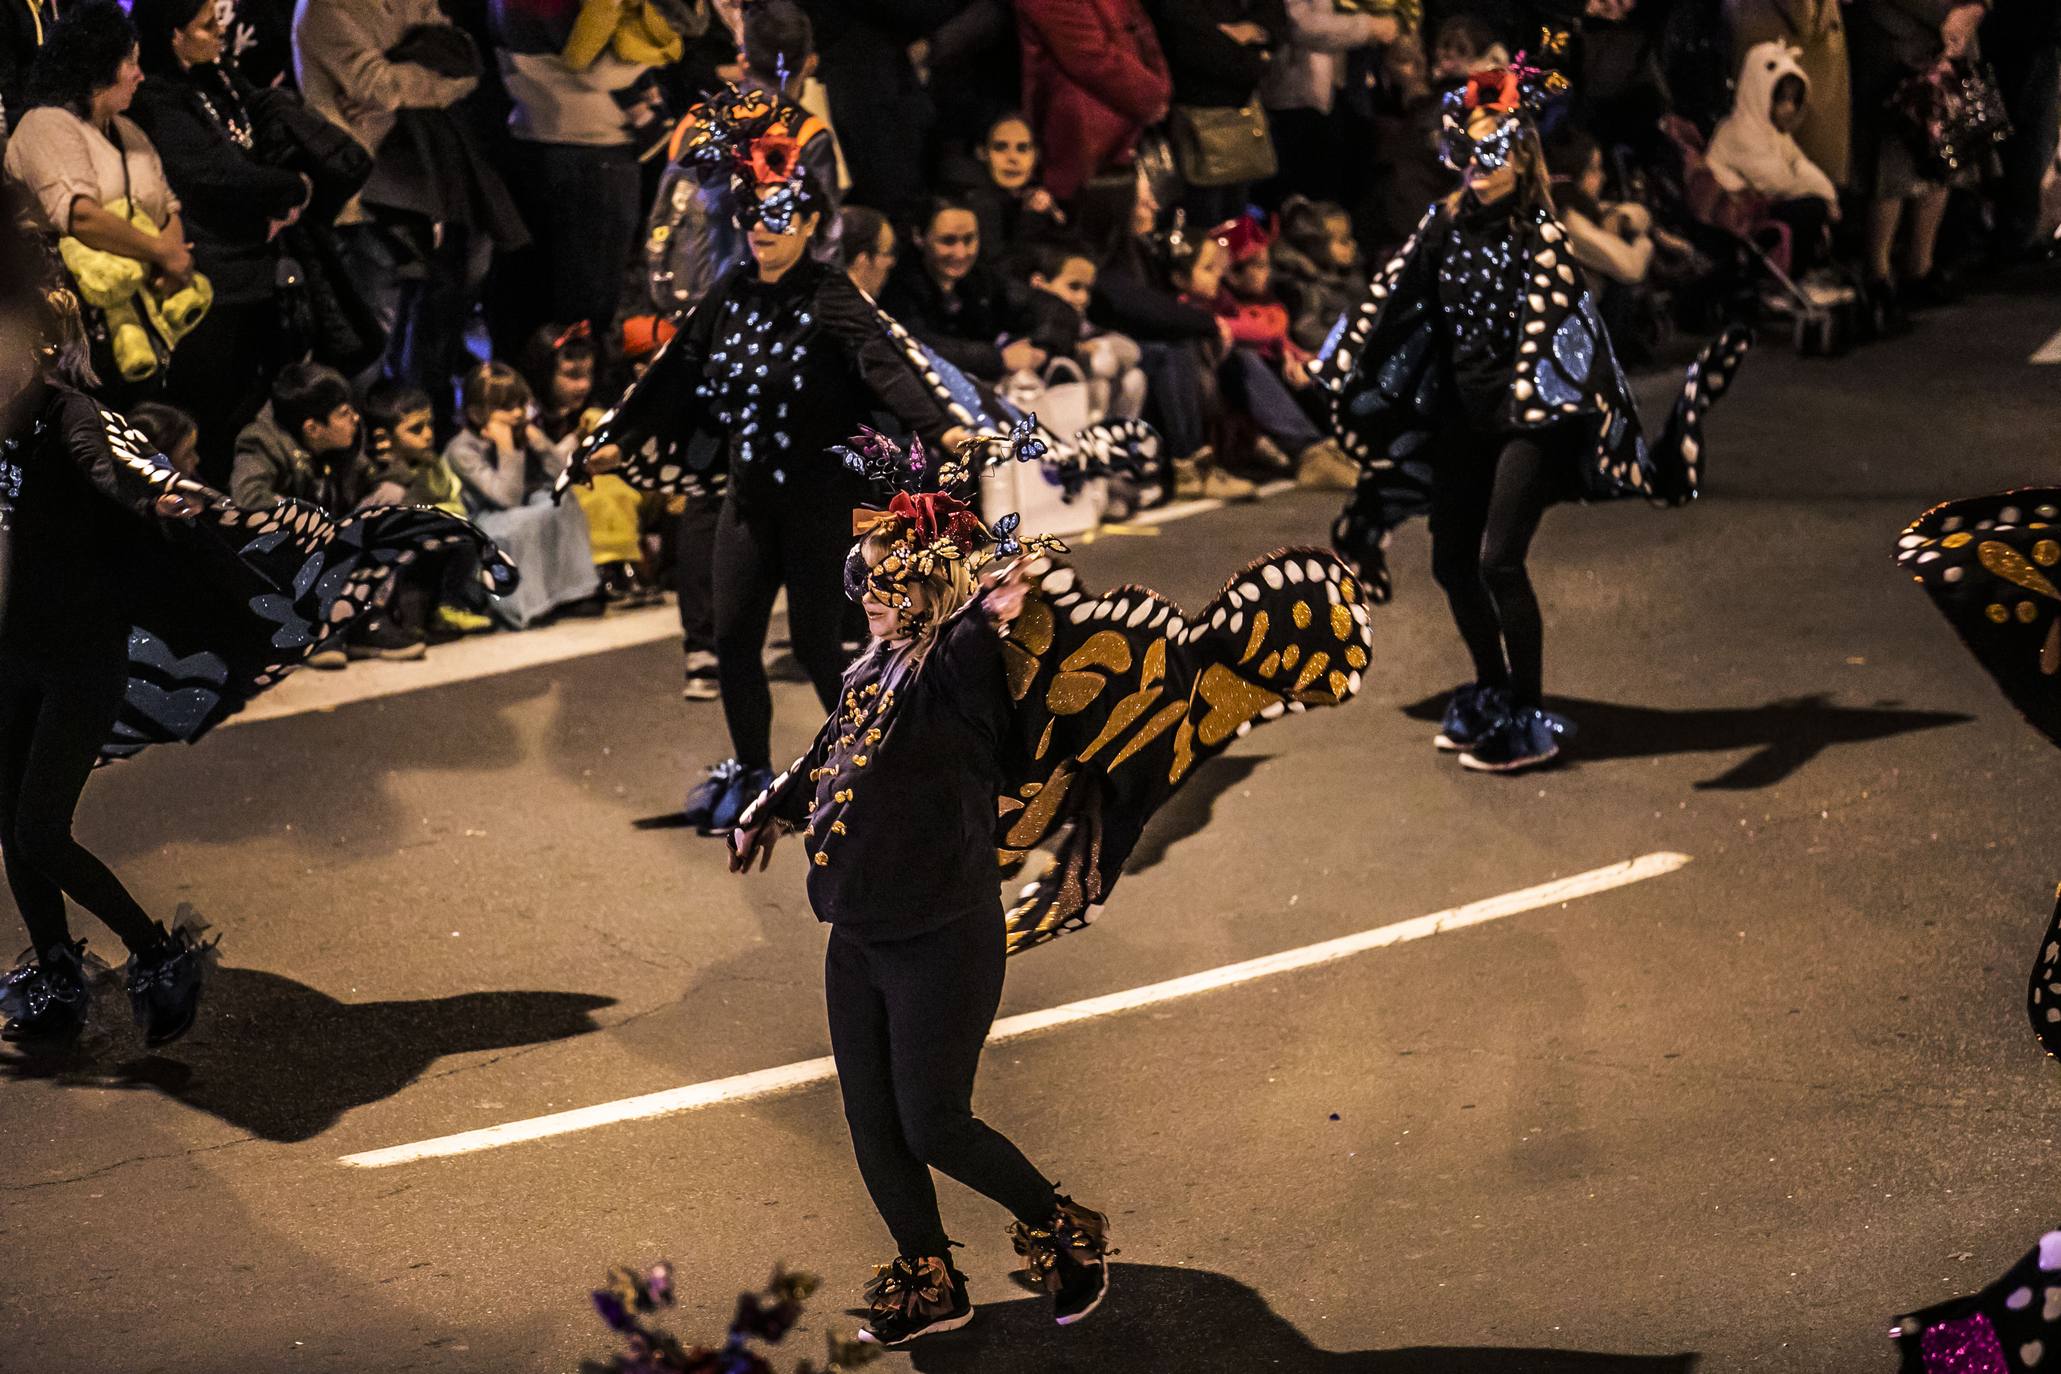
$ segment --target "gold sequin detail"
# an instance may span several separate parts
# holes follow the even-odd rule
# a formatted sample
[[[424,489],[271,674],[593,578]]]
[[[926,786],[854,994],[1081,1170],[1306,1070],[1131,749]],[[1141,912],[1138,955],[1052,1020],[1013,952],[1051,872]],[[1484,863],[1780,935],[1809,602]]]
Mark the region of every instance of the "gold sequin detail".
[[[1077,755],[1084,763],[1116,738],[1150,708],[1162,694],[1164,689],[1158,685],[1131,694],[1113,708],[1103,730]]]
[[[1004,838],[1005,843],[1013,847],[1026,848],[1038,842],[1045,835],[1068,791],[1074,775],[1070,765],[1062,764],[1052,775]]]
[[[1312,619],[1312,613],[1308,604],[1304,601],[1298,600],[1293,605],[1291,611],[1291,619],[1297,629],[1307,629]]]
[[[1345,661],[1353,670],[1360,670],[1365,668],[1368,662],[1368,657],[1365,651],[1357,645],[1353,645],[1346,650]]]
[[[2061,601],[2061,591],[2022,556],[2009,546],[1996,540],[1985,540],[1978,547],[1978,558],[1985,568],[1993,574],[2025,589]]]
[[[1998,624],[2003,624],[2009,619],[2009,613],[2003,605],[1998,603],[1992,603],[1986,609],[1986,614],[1991,621]]]
[[[1158,737],[1178,719],[1185,717],[1190,704],[1185,698],[1168,704],[1147,722],[1138,732],[1110,761],[1107,771],[1111,773]]]
[[[1328,676],[1328,683],[1333,697],[1340,700],[1345,699],[1350,683],[1346,675],[1338,670],[1333,670]]]
[[[1071,673],[1094,667],[1104,668],[1111,672],[1126,672],[1131,666],[1132,660],[1130,643],[1121,633],[1111,630],[1102,630],[1093,635],[1060,664],[1062,673]]]
[[[1034,754],[1034,760],[1042,760],[1049,750],[1057,721],[1056,717],[1048,720],[1042,732]]]
[[[1340,604],[1332,607],[1330,613],[1331,628],[1335,637],[1342,641],[1353,638],[1354,622],[1349,609],[1346,605]]]
[[[828,858],[826,853],[819,851],[813,857],[813,863],[818,866],[826,866],[828,862]]]
[[[2021,601],[2015,608],[2016,617],[2021,623],[2030,624],[2037,618],[2038,609],[2032,601]]]
[[[1292,690],[1296,693],[1301,693],[1324,672],[1330,662],[1330,654],[1323,652],[1313,653],[1295,682]]]
[[[1969,532],[1958,532],[1950,535],[1941,540],[1942,547],[1949,549],[1956,549],[1964,546],[1972,541],[1973,537]]]
[[[1212,747],[1229,738],[1237,728],[1280,700],[1278,693],[1252,683],[1220,664],[1212,664],[1197,683],[1196,693],[1212,708],[1196,728],[1196,736],[1205,747]]]
[[[1266,637],[1269,626],[1269,618],[1265,610],[1255,612],[1248,643],[1238,662],[1243,663],[1249,660],[1258,652]]]
[[[2044,567],[2050,567],[2061,560],[2061,544],[2051,539],[2042,539],[2035,544],[2031,553],[2033,561]]]
[[[1258,666],[1257,670],[1260,676],[1270,678],[1276,675],[1283,667],[1283,655],[1277,651],[1268,655]]]
[[[1046,694],[1047,707],[1056,715],[1073,715],[1085,709],[1102,693],[1109,679],[1094,673],[1062,672],[1054,678]]]
[[[1293,670],[1301,658],[1302,650],[1300,645],[1291,644],[1282,652],[1281,665],[1284,670]]]

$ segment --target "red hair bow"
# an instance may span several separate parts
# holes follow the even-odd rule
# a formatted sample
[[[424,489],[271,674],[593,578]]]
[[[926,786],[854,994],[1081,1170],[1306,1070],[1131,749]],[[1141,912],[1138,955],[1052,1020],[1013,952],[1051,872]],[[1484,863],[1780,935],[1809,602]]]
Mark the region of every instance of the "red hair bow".
[[[1473,73],[1468,78],[1464,100],[1466,109],[1486,109],[1499,112],[1513,112],[1522,108],[1522,85],[1520,74],[1511,68],[1499,67]]]
[[[905,519],[924,544],[933,543],[941,537],[949,538],[963,549],[972,549],[981,538],[983,530],[978,518],[965,503],[945,493],[928,492],[916,494],[896,493],[888,507],[888,516]]]

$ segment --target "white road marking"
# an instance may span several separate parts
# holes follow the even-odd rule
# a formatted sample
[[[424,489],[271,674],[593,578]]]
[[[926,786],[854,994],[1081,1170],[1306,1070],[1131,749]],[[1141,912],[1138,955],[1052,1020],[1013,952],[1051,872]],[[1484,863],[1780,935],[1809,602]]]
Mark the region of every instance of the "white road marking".
[[[228,721],[221,728],[334,710],[339,707],[508,673],[660,641],[678,634],[677,610],[670,605],[610,613],[604,619],[560,621],[533,631],[479,635],[434,647],[425,659],[402,663],[360,661],[339,672],[302,668]],[[1220,509],[1225,502],[1208,499],[1182,502],[1138,513],[1125,524],[1159,525]],[[1297,489],[1292,480],[1262,484],[1259,494],[1269,496]],[[784,609],[784,592],[776,608],[776,618]]]
[[[1063,1026],[1337,961],[1357,954],[1568,902],[1675,872],[1691,861],[1685,853],[1657,852],[1554,881],[1339,938],[1136,988],[996,1021],[987,1040],[991,1044]],[[351,1167],[375,1168],[482,1151],[629,1121],[646,1120],[717,1104],[741,1102],[834,1080],[834,1060],[825,1057],[480,1129],[340,1157],[340,1163]]]
[[[2061,332],[2057,332],[2029,357],[2029,363],[2036,365],[2044,365],[2061,364]]]

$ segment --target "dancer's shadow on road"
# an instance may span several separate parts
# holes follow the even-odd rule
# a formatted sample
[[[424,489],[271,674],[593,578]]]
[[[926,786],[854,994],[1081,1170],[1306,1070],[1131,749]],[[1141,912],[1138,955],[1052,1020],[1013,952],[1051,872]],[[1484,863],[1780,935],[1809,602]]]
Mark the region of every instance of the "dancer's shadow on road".
[[[518,1047],[563,1039],[597,1030],[591,1014],[614,1003],[609,997],[550,991],[493,991],[411,1001],[345,1003],[291,979],[257,969],[222,967],[210,979],[199,1023],[186,1039],[162,1054],[126,1057],[136,1044],[122,990],[98,997],[89,1038],[70,1052],[0,1057],[0,1075],[91,1087],[152,1089],[272,1142],[309,1140],[334,1124],[345,1111],[397,1094],[444,1055]]]
[[[1576,735],[1565,756],[1573,764],[1628,758],[1750,749],[1754,752],[1719,775],[1694,784],[1705,790],[1756,790],[1784,781],[1830,746],[1872,741],[1973,720],[1963,713],[1901,709],[1887,700],[1868,707],[1835,706],[1823,693],[1777,700],[1759,707],[1670,710],[1575,698],[1548,697],[1545,705],[1575,723]],[[1403,708],[1410,718],[1433,723],[1441,720],[1447,697],[1441,693]]]
[[[1161,862],[1173,844],[1207,827],[1219,799],[1246,781],[1262,765],[1273,756],[1238,753],[1213,759],[1209,767],[1196,770],[1187,784],[1168,799],[1151,819],[1123,869],[1132,876]]]
[[[1102,1309],[1084,1324],[1064,1329],[1053,1324],[1049,1299],[1033,1298],[981,1306],[972,1325],[962,1331],[936,1337],[911,1347],[913,1368],[923,1374],[1088,1374],[1122,1369],[1127,1374],[1193,1374],[1197,1371],[1293,1370],[1295,1374],[1692,1374],[1699,1357],[1691,1353],[1645,1356],[1548,1349],[1481,1347],[1421,1347],[1345,1352],[1323,1351],[1269,1307],[1256,1291],[1233,1278],[1203,1270],[1117,1263],[1112,1270],[1112,1290]]]

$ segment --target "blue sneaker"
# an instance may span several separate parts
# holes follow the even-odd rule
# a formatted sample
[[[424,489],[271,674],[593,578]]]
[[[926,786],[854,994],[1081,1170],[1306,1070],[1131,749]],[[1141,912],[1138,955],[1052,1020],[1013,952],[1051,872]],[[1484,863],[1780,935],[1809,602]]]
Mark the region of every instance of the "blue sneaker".
[[[1462,765],[1472,770],[1509,773],[1540,766],[1552,760],[1560,753],[1562,738],[1571,737],[1574,727],[1567,720],[1535,707],[1512,709],[1460,757]]]
[[[1467,749],[1486,735],[1508,710],[1507,696],[1501,688],[1472,683],[1455,689],[1449,700],[1435,744],[1441,751],[1458,751]]]
[[[683,809],[683,819],[686,824],[704,832],[708,829],[715,811],[724,799],[735,780],[744,770],[738,759],[730,758],[709,768],[705,779],[688,792]]]
[[[726,835],[735,829],[737,819],[752,802],[772,783],[774,774],[770,768],[744,768],[740,767],[738,773],[715,806],[705,831],[708,835]]]

